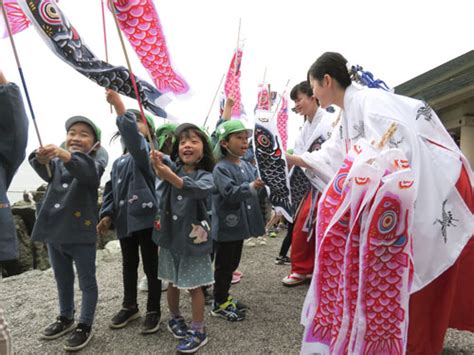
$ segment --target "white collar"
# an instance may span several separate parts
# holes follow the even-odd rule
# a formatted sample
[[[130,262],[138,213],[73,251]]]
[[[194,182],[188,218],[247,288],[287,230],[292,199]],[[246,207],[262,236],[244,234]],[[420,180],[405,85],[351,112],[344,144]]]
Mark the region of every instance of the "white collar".
[[[318,107],[314,116],[311,122],[310,123],[308,119],[308,121],[309,125],[313,126],[317,126],[321,121],[324,114],[324,109],[323,109],[320,107]]]
[[[355,95],[358,91],[364,89],[353,84],[352,84],[346,88],[344,96],[344,110],[347,111],[348,111]]]

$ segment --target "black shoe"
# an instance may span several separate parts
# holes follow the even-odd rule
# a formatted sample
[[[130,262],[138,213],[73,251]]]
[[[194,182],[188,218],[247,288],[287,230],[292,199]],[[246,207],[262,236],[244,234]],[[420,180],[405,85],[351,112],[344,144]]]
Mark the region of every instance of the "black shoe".
[[[130,309],[126,308],[122,308],[112,319],[110,324],[109,325],[110,328],[115,329],[119,329],[124,327],[131,321],[136,319],[140,317],[140,313],[137,307],[136,308]]]
[[[141,334],[151,334],[157,332],[160,326],[160,313],[158,312],[147,312],[142,327]]]
[[[91,339],[93,334],[91,327],[83,323],[79,323],[75,329],[70,335],[67,339],[64,345],[64,350],[72,352],[77,351],[82,349],[87,346]]]
[[[56,322],[49,325],[43,330],[42,339],[50,340],[59,338],[61,336],[66,334],[74,329],[74,319],[69,319],[62,316],[58,316]]]
[[[279,265],[290,264],[291,264],[291,261],[289,257],[285,256],[278,256],[275,260],[275,264]]]

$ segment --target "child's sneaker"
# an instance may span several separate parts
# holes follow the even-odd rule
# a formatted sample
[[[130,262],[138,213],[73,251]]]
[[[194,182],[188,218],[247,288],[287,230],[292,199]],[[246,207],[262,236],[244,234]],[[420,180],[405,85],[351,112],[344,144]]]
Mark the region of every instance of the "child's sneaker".
[[[260,237],[257,237],[257,241],[259,245],[267,245],[266,238],[262,236],[258,236]]]
[[[207,334],[204,332],[200,332],[193,330],[188,330],[186,337],[182,339],[176,348],[177,351],[183,353],[194,353],[200,348],[207,344],[208,340]]]
[[[256,245],[255,240],[254,242],[255,238],[253,237],[251,237],[247,239],[244,242],[244,246],[251,247],[255,247]]]
[[[285,256],[278,256],[275,260],[275,264],[280,265],[291,264],[291,259],[289,257]]]
[[[173,318],[168,321],[167,329],[169,330],[176,339],[181,339],[185,338],[187,334],[188,328],[183,317],[179,317]]]
[[[109,325],[110,329],[119,329],[124,327],[130,322],[140,317],[140,313],[137,307],[132,309],[126,308],[122,308],[112,319]]]
[[[227,301],[231,302],[237,310],[241,313],[245,313],[248,308],[246,305],[241,302],[237,300],[233,299],[233,297],[229,295]]]
[[[87,346],[91,339],[93,334],[91,327],[83,323],[79,323],[72,333],[70,335],[66,341],[63,348],[67,351],[77,351],[82,349]]]
[[[241,275],[243,275],[239,272],[233,272],[231,282],[231,284],[235,284],[239,283],[241,279]]]
[[[69,319],[62,316],[58,316],[56,322],[49,325],[43,330],[42,339],[51,340],[56,339],[69,332],[73,330],[74,326],[74,319]]]
[[[214,302],[213,307],[211,311],[211,315],[216,317],[220,317],[224,318],[229,321],[241,321],[245,319],[245,313],[238,310],[236,306],[232,301],[228,299],[227,301],[221,304]]]
[[[159,328],[160,324],[160,313],[155,311],[156,312],[147,312],[142,327],[141,334],[151,334],[157,332]]]

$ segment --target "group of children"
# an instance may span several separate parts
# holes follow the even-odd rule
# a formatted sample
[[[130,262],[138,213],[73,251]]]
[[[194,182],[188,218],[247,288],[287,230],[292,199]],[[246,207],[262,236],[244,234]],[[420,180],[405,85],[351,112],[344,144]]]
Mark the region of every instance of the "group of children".
[[[105,185],[102,207],[97,214],[97,197],[100,180],[108,161],[107,153],[101,145],[101,131],[94,122],[84,116],[74,116],[66,121],[66,141],[59,146],[47,145],[37,149],[29,156],[30,165],[49,185],[39,210],[31,239],[46,243],[58,290],[59,315],[55,321],[44,329],[42,338],[55,339],[70,332],[63,348],[68,351],[76,351],[85,347],[91,339],[98,292],[95,270],[96,238],[114,227],[120,243],[122,255],[124,296],[121,308],[110,320],[110,329],[122,328],[140,316],[137,300],[137,282],[139,259],[139,248],[148,286],[148,298],[141,334],[151,334],[158,330],[161,318],[161,281],[168,281],[167,298],[170,314],[166,327],[179,342],[177,350],[184,353],[193,352],[206,344],[208,339],[204,322],[204,289],[213,284],[214,299],[211,315],[233,321],[245,319],[246,306],[229,295],[233,273],[240,263],[244,239],[264,234],[264,222],[257,193],[264,185],[253,165],[241,158],[248,152],[250,134],[241,121],[225,121],[216,128],[214,147],[206,131],[191,123],[185,123],[178,126],[167,124],[155,131],[152,117],[145,115],[145,121],[138,110],[127,110],[117,92],[107,90],[106,99],[116,110],[118,131],[114,137],[120,137],[124,153],[113,163],[110,180]],[[179,298],[181,290],[187,290],[191,296],[192,316],[191,324],[187,324],[180,311]],[[75,327],[74,282],[73,262],[76,266],[82,297],[81,310]]]

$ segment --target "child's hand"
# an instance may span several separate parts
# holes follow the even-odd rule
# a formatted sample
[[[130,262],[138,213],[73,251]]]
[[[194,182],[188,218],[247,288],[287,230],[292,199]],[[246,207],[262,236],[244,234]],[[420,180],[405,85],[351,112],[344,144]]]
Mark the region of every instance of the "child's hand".
[[[67,151],[53,144],[50,144],[39,148],[36,151],[36,157],[39,163],[45,165],[49,163],[52,159],[57,157],[61,159],[67,163],[71,158],[71,154]]]
[[[97,233],[101,236],[105,236],[106,232],[107,233],[111,226],[112,221],[110,217],[108,216],[104,216],[97,225],[96,227]]]
[[[233,108],[233,107],[235,103],[234,99],[232,97],[228,97],[225,102],[225,106],[232,108]]]
[[[258,178],[251,183],[254,188],[257,189],[263,188],[265,185],[265,183],[259,178]]]
[[[160,178],[165,180],[169,180],[170,178],[175,176],[175,174],[170,167],[169,167],[161,162],[154,165],[155,171]]]
[[[111,104],[114,108],[118,116],[121,116],[125,114],[126,110],[122,100],[121,101],[120,95],[116,92],[110,89],[106,89],[106,98],[107,102]]]
[[[233,98],[230,97],[226,99],[222,116],[223,121],[224,120],[228,120],[231,118],[232,112],[233,107],[235,102]]]
[[[164,155],[163,153],[157,150],[152,150],[150,153],[150,159],[152,163],[163,163],[163,159]]]
[[[0,85],[3,85],[8,83],[8,81],[5,76],[2,70],[0,68]]]

